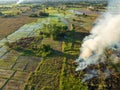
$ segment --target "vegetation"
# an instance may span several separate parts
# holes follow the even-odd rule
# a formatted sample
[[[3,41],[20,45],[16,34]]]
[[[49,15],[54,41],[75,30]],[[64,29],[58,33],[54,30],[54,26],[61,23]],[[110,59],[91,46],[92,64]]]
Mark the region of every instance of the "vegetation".
[[[49,24],[44,24],[44,25],[41,31],[40,32],[41,35],[45,35],[50,37],[52,39],[56,40],[57,39],[65,36],[65,32],[67,31],[67,27],[63,22],[56,20],[52,20],[52,22],[51,20]]]
[[[34,35],[24,37],[12,43],[7,42],[4,44],[10,48],[8,52],[0,58],[0,89],[9,90],[13,89],[26,90],[111,90],[119,90],[120,77],[119,70],[120,65],[118,64],[113,64],[109,62],[109,57],[111,54],[106,53],[107,57],[107,64],[99,63],[101,64],[90,66],[84,70],[79,72],[75,72],[75,70],[76,66],[72,62],[78,57],[79,53],[79,49],[81,45],[82,41],[85,36],[89,35],[89,32],[92,27],[94,21],[98,16],[99,15],[94,13],[98,8],[99,10],[98,11],[104,8],[104,7],[103,3],[100,8],[96,7],[100,5],[98,5],[84,2],[84,3],[69,4],[63,5],[59,5],[60,7],[59,9],[57,5],[52,6],[54,5],[47,4],[42,7],[42,5],[20,5],[17,9],[17,6],[14,6],[10,11],[10,9],[6,7],[1,9],[0,13],[1,12],[4,14],[11,15],[15,15],[15,17],[0,18],[1,22],[0,27],[3,29],[1,30],[3,36],[7,35],[11,33],[26,23],[37,20],[38,23],[42,22],[41,26],[43,26],[43,28],[38,28],[38,36],[33,37]],[[84,13],[82,14],[84,15],[75,15],[72,13],[68,12],[68,10],[77,10],[82,11],[86,10],[89,5],[93,5],[95,8],[94,12],[90,14]],[[84,82],[82,81],[85,76],[87,76],[87,72],[94,69],[97,69],[98,73],[98,77],[95,77]],[[111,76],[106,77],[104,73],[105,69],[108,69],[113,73],[109,75]],[[63,22],[65,21],[60,20],[62,19],[68,22],[68,23]],[[17,14],[17,13],[20,9],[20,13]],[[47,18],[40,18],[41,16]],[[16,28],[11,28],[11,26],[13,26]],[[44,11],[40,11],[42,8]],[[10,14],[14,12],[14,14]],[[6,34],[5,30],[7,30]],[[1,27],[4,26],[5,28]],[[37,18],[34,17],[39,17]]]
[[[28,17],[38,17],[38,15],[36,14],[32,14]]]
[[[48,56],[53,53],[53,51],[51,47],[49,46],[51,45],[43,45],[45,44],[38,45],[34,43],[31,43],[36,41],[33,41],[37,38],[28,37],[30,38],[23,38],[16,42],[10,44],[6,44],[10,46],[9,47],[19,52],[21,52],[21,55],[26,56],[27,55],[28,56],[32,56],[30,55],[35,56],[44,57]]]
[[[12,17],[4,18],[0,18],[0,20],[2,23],[0,25],[0,39],[1,39],[16,31],[17,30],[22,26],[27,23],[35,22],[36,20],[36,18],[31,18],[26,16],[22,16],[20,17],[16,17],[10,18]]]
[[[49,46],[51,45],[44,45],[44,44],[40,46],[39,47],[35,46],[32,47],[32,49],[35,54],[35,55],[41,57],[39,56],[44,57],[48,56],[53,53],[53,51],[51,47]]]
[[[34,14],[29,15],[29,17],[48,17],[49,15],[49,13],[42,12],[39,12],[39,14],[32,13]]]
[[[0,12],[0,16],[4,15],[2,14],[4,13]]]
[[[44,17],[48,17],[49,15],[49,13],[41,12],[40,11],[39,16]]]

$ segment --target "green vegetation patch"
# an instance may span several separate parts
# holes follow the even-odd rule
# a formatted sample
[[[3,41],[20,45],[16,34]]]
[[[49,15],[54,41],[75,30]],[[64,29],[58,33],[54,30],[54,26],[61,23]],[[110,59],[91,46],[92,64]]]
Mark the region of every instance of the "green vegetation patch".
[[[58,39],[58,37],[63,37],[65,32],[66,32],[68,27],[67,27],[65,23],[61,22],[60,20],[56,18],[57,19],[51,19],[49,23],[47,24],[43,24],[43,27],[40,32],[40,35],[43,35],[47,37],[51,37],[49,38],[56,40],[54,39]]]

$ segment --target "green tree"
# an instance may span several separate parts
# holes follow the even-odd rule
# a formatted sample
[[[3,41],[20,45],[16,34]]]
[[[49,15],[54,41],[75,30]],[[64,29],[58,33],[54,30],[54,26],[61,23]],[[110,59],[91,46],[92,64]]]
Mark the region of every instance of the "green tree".
[[[55,23],[45,24],[44,23],[42,30],[41,29],[42,34],[49,36],[50,36],[50,37],[52,40],[55,39],[60,35],[66,32],[66,31],[68,27],[64,24],[60,22],[53,22]],[[57,24],[56,25],[56,23],[57,23]],[[47,35],[48,34],[50,35]]]

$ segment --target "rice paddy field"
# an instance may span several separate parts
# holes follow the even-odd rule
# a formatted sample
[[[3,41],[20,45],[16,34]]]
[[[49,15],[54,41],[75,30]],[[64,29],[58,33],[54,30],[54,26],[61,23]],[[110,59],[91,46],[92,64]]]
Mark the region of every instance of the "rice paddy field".
[[[24,84],[31,71],[34,71],[36,68],[41,59],[38,57],[26,57],[20,56],[20,54],[18,52],[11,50],[10,51],[6,53],[7,54],[3,56],[0,60],[0,77],[1,75],[0,79],[1,85],[0,83],[0,88],[4,90],[22,90],[24,88]],[[34,62],[33,60],[34,58]]]
[[[81,83],[81,79],[75,77],[75,67],[72,63],[72,62],[79,53],[79,47],[81,42],[76,42],[76,44],[74,44],[74,48],[70,51],[65,52],[64,51],[68,44],[63,41],[50,40],[52,39],[50,38],[44,38],[36,43],[37,45],[44,44],[49,45],[55,50],[54,54],[49,57],[44,58],[33,56],[22,56],[21,53],[6,46],[6,42],[12,42],[18,41],[19,43],[19,39],[27,37],[26,38],[39,36],[39,34],[38,34],[44,23],[49,23],[48,21],[56,20],[61,17],[62,22],[68,25],[69,29],[72,22],[73,23],[76,25],[77,21],[72,21],[72,19],[79,19],[77,16],[77,18],[73,18],[74,14],[68,13],[64,18],[64,14],[61,12],[60,14],[55,8],[51,8],[47,10],[45,11],[50,13],[50,17],[42,19],[43,18],[31,18],[27,16],[21,16],[4,18],[0,17],[0,31],[1,35],[0,36],[1,40],[0,43],[1,47],[0,68],[0,89],[3,90],[69,90],[67,89],[72,90],[83,88],[83,90],[87,90],[87,87]],[[79,35],[78,35],[74,37],[79,37]],[[3,38],[7,36],[7,39]],[[79,33],[79,31],[78,27],[77,29]],[[70,19],[68,18],[73,17]],[[89,23],[92,22],[91,20]],[[84,16],[83,19],[85,19]]]
[[[15,18],[13,17],[7,18],[0,18],[0,39],[4,38],[5,37],[10,34],[11,34],[17,30],[22,26],[27,23],[30,23],[35,21],[38,20],[34,18],[30,18],[26,16],[22,16],[18,17]]]
[[[0,71],[0,90],[109,90],[111,89],[102,89],[110,87],[107,82],[111,83],[111,82],[115,81],[113,79],[109,79],[105,83],[102,77],[98,78],[94,78],[93,80],[89,80],[85,82],[82,82],[84,75],[86,75],[85,71],[75,72],[76,65],[73,64],[73,61],[78,57],[80,52],[79,49],[85,36],[89,35],[92,28],[95,23],[96,18],[99,17],[99,13],[96,14],[95,11],[90,11],[90,14],[83,12],[88,12],[89,10],[84,7],[79,7],[77,4],[76,7],[70,8],[61,5],[61,7],[56,7],[49,6],[49,8],[43,8],[43,6],[36,6],[29,4],[28,5],[18,6],[17,9],[15,5],[12,9],[7,9],[5,8],[2,10],[3,14],[9,14],[12,12],[16,12],[20,11],[22,12],[18,15],[13,16],[15,17],[4,17],[0,16]],[[56,26],[59,25],[66,25],[67,27],[67,31],[64,31],[61,35],[55,36],[60,38],[54,39],[49,36],[51,35],[41,35],[45,33],[40,31],[48,31],[45,34],[51,31],[47,27],[51,23]],[[34,51],[37,47],[43,47],[40,45],[49,45],[52,50],[52,54],[48,56],[44,57],[40,56],[37,56]],[[48,17],[29,17],[29,15],[38,13],[40,11],[44,11],[50,14],[49,15]],[[73,12],[69,12],[69,10],[73,10],[80,11],[80,13],[85,13],[79,15]],[[117,75],[109,78],[114,78],[119,81],[119,75]],[[113,86],[111,90],[115,90],[116,89],[117,90],[115,84],[112,84]],[[98,66],[93,66],[93,68],[100,68],[99,64]],[[106,66],[111,68],[113,66],[107,65]],[[54,30],[54,27],[50,29]],[[115,67],[118,71],[118,66],[117,68]],[[86,70],[89,70],[89,66],[88,69]],[[102,76],[102,74],[99,75]]]

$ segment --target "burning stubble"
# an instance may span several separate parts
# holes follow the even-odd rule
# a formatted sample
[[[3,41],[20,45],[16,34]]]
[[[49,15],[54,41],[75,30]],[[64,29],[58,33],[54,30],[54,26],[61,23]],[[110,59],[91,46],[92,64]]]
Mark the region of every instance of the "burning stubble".
[[[87,66],[92,64],[96,64],[100,62],[101,55],[105,54],[104,53],[105,48],[109,48],[114,45],[119,43],[117,42],[120,42],[120,13],[117,12],[120,12],[120,6],[119,8],[120,2],[120,0],[109,0],[109,3],[105,13],[101,15],[101,16],[98,20],[97,18],[97,22],[96,24],[91,31],[91,35],[87,36],[83,41],[82,47],[81,47],[80,51],[80,55],[78,59],[74,61],[78,63],[78,68],[77,66],[76,71],[82,70],[86,68]]]

